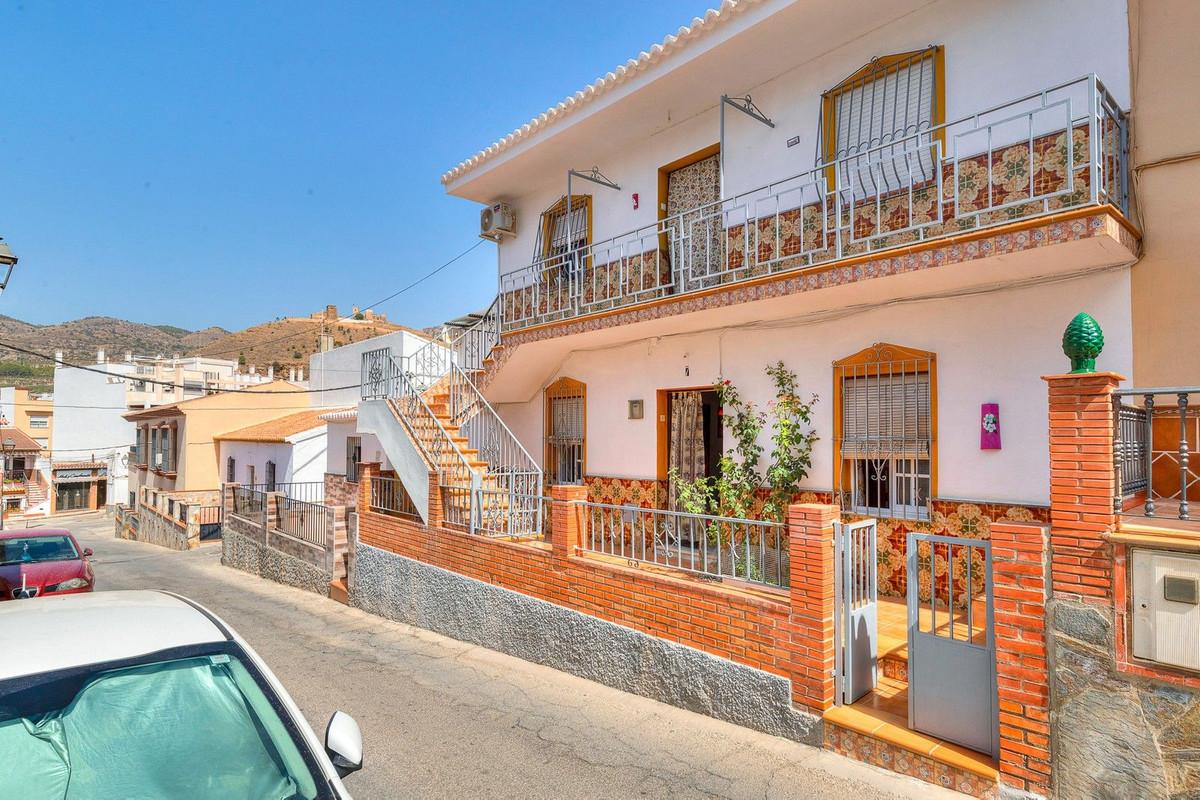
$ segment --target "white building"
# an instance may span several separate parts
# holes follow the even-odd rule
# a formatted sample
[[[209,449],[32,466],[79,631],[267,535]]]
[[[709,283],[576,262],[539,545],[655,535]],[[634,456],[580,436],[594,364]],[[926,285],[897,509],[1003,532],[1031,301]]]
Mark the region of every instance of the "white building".
[[[415,352],[428,342],[429,338],[417,332],[405,329],[315,353],[309,356],[309,388],[313,391],[314,404],[326,406],[353,405],[359,403],[362,356],[364,352],[386,348],[397,361]]]
[[[218,449],[218,464],[222,465],[224,475],[256,475],[256,481],[268,491],[273,491],[285,484],[307,484],[311,489],[298,495],[297,499],[315,502],[323,501],[328,436],[323,414],[340,409],[314,408],[214,436]]]

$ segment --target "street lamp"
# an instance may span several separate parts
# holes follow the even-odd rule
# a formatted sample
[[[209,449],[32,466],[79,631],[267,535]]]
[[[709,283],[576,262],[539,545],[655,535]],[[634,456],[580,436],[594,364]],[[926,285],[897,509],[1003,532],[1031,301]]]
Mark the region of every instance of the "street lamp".
[[[2,449],[2,457],[0,457],[0,531],[4,530],[4,516],[7,505],[7,500],[3,495],[3,488],[6,478],[9,464],[13,453],[15,453],[16,443],[14,439],[10,437],[3,440]]]
[[[8,283],[13,270],[19,259],[14,255],[6,242],[0,237],[0,277],[0,294],[2,294]]]

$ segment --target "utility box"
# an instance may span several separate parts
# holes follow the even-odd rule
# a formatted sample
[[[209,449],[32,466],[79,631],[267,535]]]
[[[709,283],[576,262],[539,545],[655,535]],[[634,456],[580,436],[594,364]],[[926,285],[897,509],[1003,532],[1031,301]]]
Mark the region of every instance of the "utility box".
[[[1135,657],[1193,670],[1200,670],[1200,555],[1143,549],[1134,549],[1132,557],[1133,653]]]

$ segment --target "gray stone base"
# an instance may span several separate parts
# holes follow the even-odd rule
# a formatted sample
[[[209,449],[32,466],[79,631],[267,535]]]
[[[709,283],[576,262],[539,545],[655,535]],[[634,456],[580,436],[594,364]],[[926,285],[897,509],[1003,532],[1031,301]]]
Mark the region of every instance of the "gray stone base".
[[[1077,798],[1200,798],[1200,693],[1185,687],[1118,672],[1114,658],[1113,615],[1111,609],[1060,599],[1050,604],[1052,679],[1051,691],[1055,797],[1070,800]]]
[[[332,574],[303,559],[267,547],[255,538],[238,530],[232,525],[225,525],[222,538],[222,563],[227,566],[257,575],[267,579],[328,597]]]
[[[822,744],[821,719],[792,707],[790,680],[508,590],[366,545],[356,547],[356,566],[349,589],[350,605],[387,618],[407,623],[675,706],[774,735],[817,746]]]

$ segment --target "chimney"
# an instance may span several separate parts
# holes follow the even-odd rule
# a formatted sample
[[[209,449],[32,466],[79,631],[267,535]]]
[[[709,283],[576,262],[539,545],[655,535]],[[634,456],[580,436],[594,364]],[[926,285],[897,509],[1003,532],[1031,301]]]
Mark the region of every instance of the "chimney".
[[[334,349],[334,339],[332,335],[327,333],[323,333],[319,335],[318,342],[318,352],[328,352]]]
[[[303,383],[304,379],[304,368],[299,368],[298,373],[297,382]]]
[[[131,350],[126,350],[124,354],[124,362],[132,362],[133,358],[133,354]]]
[[[295,367],[289,367],[289,376],[288,378],[289,382],[295,382],[295,377],[296,371]]]
[[[256,375],[257,373],[255,364],[251,363],[248,368],[248,374],[252,375]]]
[[[106,363],[105,352],[103,348],[99,348],[97,351],[97,364],[102,364]]]
[[[269,365],[267,375],[268,380],[274,380],[274,365]]]
[[[176,353],[173,353],[172,358],[173,360],[177,361],[180,359],[180,355],[177,351]]]

